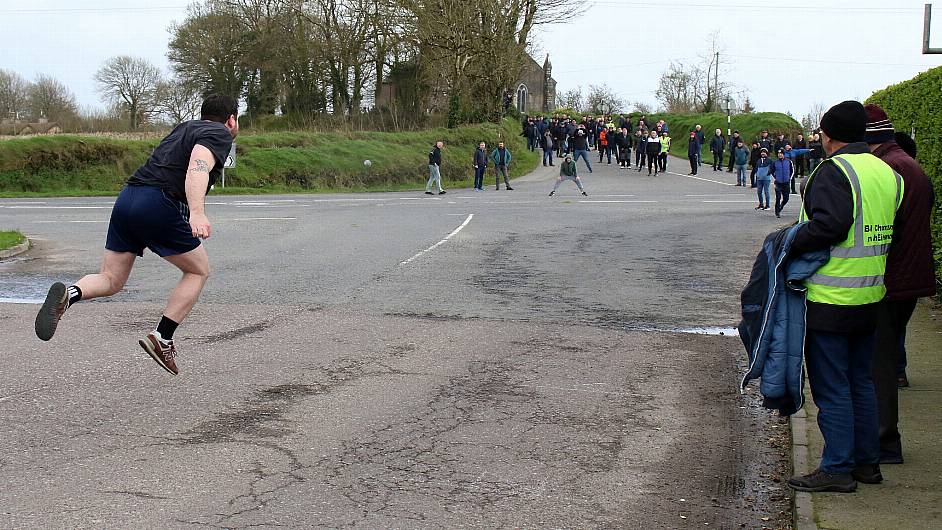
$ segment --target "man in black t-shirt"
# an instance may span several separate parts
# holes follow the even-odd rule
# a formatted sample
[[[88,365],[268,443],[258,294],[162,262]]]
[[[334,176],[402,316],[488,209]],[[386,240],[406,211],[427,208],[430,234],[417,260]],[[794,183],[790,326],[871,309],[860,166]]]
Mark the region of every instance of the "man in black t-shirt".
[[[145,164],[131,176],[115,202],[108,230],[101,272],[85,276],[69,288],[59,281],[52,285],[35,321],[35,332],[45,342],[51,339],[64,312],[77,301],[113,295],[122,289],[138,256],[147,248],[181,270],[184,275],[172,292],[156,329],[139,341],[143,349],[163,368],[176,376],[178,372],[175,362],[174,332],[196,303],[209,274],[208,256],[200,240],[211,237],[211,225],[204,211],[205,196],[220,174],[238,131],[238,101],[228,96],[211,95],[202,103],[201,119],[181,123],[159,144]]]

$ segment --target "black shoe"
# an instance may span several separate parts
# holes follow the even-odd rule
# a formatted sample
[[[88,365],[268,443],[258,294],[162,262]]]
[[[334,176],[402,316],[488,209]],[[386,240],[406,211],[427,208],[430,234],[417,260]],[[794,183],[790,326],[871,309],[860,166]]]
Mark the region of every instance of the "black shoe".
[[[582,193],[583,196],[587,196],[587,194],[584,190]]]
[[[62,316],[67,309],[69,300],[67,287],[62,282],[55,282],[50,288],[43,304],[36,317],[34,327],[37,337],[44,341],[49,341],[53,336],[56,330],[58,324]]]
[[[508,191],[513,191],[514,189],[514,188],[507,186],[506,189]]]
[[[549,166],[552,167],[555,165],[552,163],[550,163]]]
[[[443,190],[438,193],[440,195],[446,194],[446,191]]]
[[[908,388],[910,385],[908,378],[906,374],[901,374],[903,375],[898,376],[898,388]]]
[[[853,479],[864,484],[878,484],[882,483],[883,479],[879,464],[871,464],[867,465],[862,465],[855,468],[852,473]]]
[[[780,213],[776,213],[775,215],[777,218],[781,218],[781,214]]]
[[[553,192],[552,190],[549,194],[550,197],[554,196],[555,192],[555,189]]]
[[[811,473],[803,476],[797,476],[793,477],[788,480],[788,486],[797,491],[810,492],[827,492],[850,493],[854,492],[858,484],[851,473],[835,474],[826,473],[818,469]]]
[[[429,191],[426,191],[425,194],[432,195],[433,195],[433,192]]]

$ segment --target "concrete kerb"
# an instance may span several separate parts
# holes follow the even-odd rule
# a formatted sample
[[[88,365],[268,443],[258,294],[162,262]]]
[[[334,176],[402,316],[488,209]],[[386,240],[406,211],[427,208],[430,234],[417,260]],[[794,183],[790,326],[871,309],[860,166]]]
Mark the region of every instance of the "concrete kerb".
[[[803,475],[811,472],[808,454],[808,443],[807,416],[806,411],[802,409],[790,417],[793,470],[796,475]],[[819,530],[814,518],[813,500],[811,493],[795,491],[793,498],[793,526],[795,530]]]
[[[30,240],[27,238],[24,242],[5,250],[0,250],[0,260],[9,258],[17,256],[29,250],[30,246]]]

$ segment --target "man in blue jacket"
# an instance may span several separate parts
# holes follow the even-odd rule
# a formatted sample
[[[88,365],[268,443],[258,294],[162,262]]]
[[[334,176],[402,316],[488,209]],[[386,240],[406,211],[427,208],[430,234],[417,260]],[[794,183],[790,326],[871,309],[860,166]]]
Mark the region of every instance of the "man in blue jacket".
[[[795,169],[794,163],[792,159],[786,158],[786,154],[784,150],[778,150],[777,159],[772,164],[769,171],[774,180],[776,201],[775,206],[775,216],[780,219],[782,210],[789,200],[790,184],[793,180]]]
[[[495,170],[496,186],[496,190],[500,190],[500,178],[502,174],[506,186],[506,190],[513,190],[509,183],[508,172],[508,168],[512,160],[512,156],[509,150],[505,146],[504,142],[499,142],[498,146],[491,154],[491,159],[494,164]]]

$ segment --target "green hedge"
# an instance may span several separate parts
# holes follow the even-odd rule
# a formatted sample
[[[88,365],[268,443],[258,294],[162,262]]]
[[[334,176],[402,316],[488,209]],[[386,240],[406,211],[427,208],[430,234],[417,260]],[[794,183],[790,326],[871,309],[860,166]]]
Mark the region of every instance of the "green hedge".
[[[921,74],[910,80],[893,85],[874,93],[867,101],[883,107],[897,130],[908,133],[915,128],[915,138],[918,149],[918,160],[934,185],[937,200],[932,222],[932,228],[937,276],[942,282],[942,67],[937,67]]]
[[[539,161],[539,155],[528,151],[517,120],[506,120],[500,124],[481,124],[450,129],[438,129],[401,133],[365,132],[338,133],[318,132],[280,132],[260,135],[242,134],[237,141],[237,167],[226,172],[226,180],[231,192],[349,191],[415,189],[423,186],[428,176],[427,154],[435,140],[444,139],[442,175],[449,186],[468,186],[474,177],[471,163],[473,150],[482,139],[491,149],[500,140],[505,141],[515,157],[510,174],[518,177],[533,170]],[[0,195],[12,196],[61,195],[106,195],[118,193],[129,175],[146,160],[157,141],[140,141],[71,136],[52,136],[13,140],[0,142]],[[364,166],[364,160],[371,160],[371,167]]]

